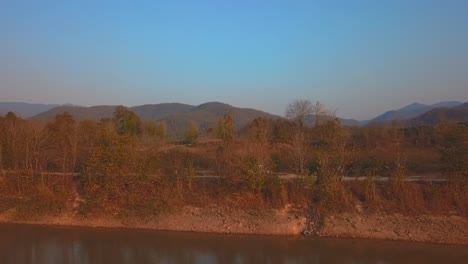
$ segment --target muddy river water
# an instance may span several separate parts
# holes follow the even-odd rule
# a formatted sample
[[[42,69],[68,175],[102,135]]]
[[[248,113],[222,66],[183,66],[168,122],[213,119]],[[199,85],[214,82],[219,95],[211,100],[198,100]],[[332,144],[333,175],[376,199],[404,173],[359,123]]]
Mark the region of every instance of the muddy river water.
[[[168,232],[128,229],[110,229],[42,226],[11,224],[0,224],[0,263],[10,263],[14,264],[29,263],[157,263],[296,263],[462,263],[468,263],[468,247],[419,243],[369,240],[309,238],[288,236],[268,236],[228,235],[197,233]]]

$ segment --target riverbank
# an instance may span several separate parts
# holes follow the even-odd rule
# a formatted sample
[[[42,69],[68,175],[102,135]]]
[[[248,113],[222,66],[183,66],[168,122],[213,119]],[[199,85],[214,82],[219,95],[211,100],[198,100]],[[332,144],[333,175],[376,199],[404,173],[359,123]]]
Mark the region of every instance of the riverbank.
[[[398,240],[450,244],[468,245],[468,218],[459,216],[431,216],[427,215],[417,216],[405,216],[397,214],[390,215],[374,214],[369,215],[353,214],[346,213],[325,218],[321,228],[316,232],[320,236],[329,237],[352,238],[362,238],[392,240]]]
[[[270,210],[263,212],[256,210],[247,210],[233,209],[215,206],[209,206],[201,208],[197,207],[185,206],[184,208],[175,212],[161,214],[156,217],[142,219],[138,218],[122,218],[96,217],[84,218],[80,216],[71,214],[64,214],[52,217],[43,217],[33,220],[19,220],[14,218],[14,211],[10,209],[0,215],[0,222],[68,226],[106,227],[115,228],[132,228],[177,231],[223,233],[277,235],[300,235],[306,224],[306,217],[288,207],[281,210]]]
[[[146,219],[125,218],[121,219],[104,217],[85,218],[70,213],[52,217],[44,217],[33,220],[21,220],[15,219],[13,209],[0,214],[0,222],[7,223],[17,223],[64,226],[77,226],[111,228],[131,228],[176,231],[223,233],[275,235],[301,235],[307,224],[307,219],[304,214],[288,206],[283,209],[265,211],[232,209],[215,206],[209,206],[201,208],[187,206],[176,212],[162,214],[154,218]],[[313,225],[312,234],[321,237],[352,238],[395,240],[451,244],[468,245],[468,218],[459,216],[409,216],[397,215],[344,213],[329,216]]]

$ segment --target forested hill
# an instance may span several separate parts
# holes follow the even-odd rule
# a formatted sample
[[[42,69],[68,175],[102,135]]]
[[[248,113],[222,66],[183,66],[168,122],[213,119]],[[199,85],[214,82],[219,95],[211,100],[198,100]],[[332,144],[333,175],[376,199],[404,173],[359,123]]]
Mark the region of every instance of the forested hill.
[[[435,125],[441,122],[446,121],[465,123],[468,123],[468,102],[463,104],[455,107],[449,108],[443,107],[434,109],[422,115],[410,120],[409,123],[412,125]]]
[[[255,109],[235,107],[227,104],[216,102],[209,102],[197,106],[175,103],[150,104],[131,107],[128,109],[134,112],[144,121],[160,121],[162,120],[166,122],[169,134],[179,136],[183,135],[184,131],[191,125],[195,125],[202,131],[215,126],[216,122],[225,114],[230,114],[233,118],[237,129],[242,128],[254,119],[259,117],[276,119],[281,117]],[[54,119],[56,115],[64,112],[68,112],[77,120],[83,120],[88,119],[97,121],[103,118],[111,118],[116,106],[94,106],[90,107],[72,106],[59,106],[32,117],[32,119],[49,121]]]
[[[189,126],[194,125],[202,131],[213,127],[219,118],[226,114],[230,114],[233,118],[237,129],[240,129],[254,119],[260,117],[276,119],[281,117],[251,108],[241,108],[218,102],[209,102],[197,106],[179,103],[147,104],[128,108],[134,112],[144,121],[165,121],[169,134],[180,136]],[[357,126],[381,124],[390,124],[394,119],[407,126],[434,125],[442,121],[468,122],[468,104],[454,101],[446,101],[431,105],[427,105],[416,103],[411,104],[397,110],[388,111],[369,121],[362,121],[338,118],[344,126]],[[104,105],[87,107],[70,105],[54,105],[19,103],[0,103],[0,114],[6,114],[6,112],[11,111],[24,118],[30,118],[34,120],[52,121],[55,116],[64,112],[68,112],[78,121],[87,119],[97,121],[103,118],[111,118],[117,105]],[[306,120],[306,124],[310,126],[314,124],[315,116],[311,115]]]
[[[59,106],[34,116],[32,119],[39,120],[53,120],[57,114],[60,114],[64,112],[68,112],[77,120],[93,120],[98,121],[103,118],[111,118],[116,107],[116,105],[103,105],[99,106],[93,106],[89,107],[77,106]],[[128,108],[134,112],[143,120],[159,120],[171,114],[187,112],[191,110],[195,106],[176,103],[164,103],[160,104],[149,104],[138,106]]]
[[[50,121],[54,119],[56,115],[61,114],[67,112],[73,116],[77,120],[84,120],[88,119],[97,121],[103,118],[111,118],[116,107],[117,106],[106,106],[93,106],[89,107],[77,106],[59,106],[34,116],[30,119],[37,120]]]
[[[400,121],[413,119],[418,117],[434,109],[443,108],[450,108],[458,106],[463,104],[462,102],[454,101],[446,101],[440,102],[435,104],[429,105],[417,103],[413,103],[396,110],[388,111],[368,121],[369,124],[371,124],[391,122],[395,120]]]
[[[42,112],[47,111],[60,105],[56,104],[39,104],[35,103],[13,102],[0,102],[0,114],[4,115],[9,112],[14,112],[15,114],[24,118],[28,118],[37,115],[37,114]]]

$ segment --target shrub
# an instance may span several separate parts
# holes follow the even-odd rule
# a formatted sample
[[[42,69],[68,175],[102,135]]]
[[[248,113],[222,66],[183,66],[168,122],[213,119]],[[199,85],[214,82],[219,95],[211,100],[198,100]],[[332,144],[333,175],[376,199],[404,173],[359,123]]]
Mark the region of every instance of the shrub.
[[[38,186],[31,194],[31,196],[29,196],[20,201],[19,205],[17,206],[16,217],[20,219],[29,219],[37,217],[46,216],[52,216],[60,214],[66,207],[67,194],[65,190],[61,189],[56,190],[52,190],[48,188]]]

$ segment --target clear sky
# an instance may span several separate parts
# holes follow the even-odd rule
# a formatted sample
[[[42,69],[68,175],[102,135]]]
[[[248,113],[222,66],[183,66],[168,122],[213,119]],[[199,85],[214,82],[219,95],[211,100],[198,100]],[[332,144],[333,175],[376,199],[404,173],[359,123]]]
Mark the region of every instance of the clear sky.
[[[282,115],[288,102],[298,97],[321,101],[331,108],[337,108],[339,116],[361,119],[370,118],[386,110],[398,108],[412,102],[431,103],[448,100],[468,101],[468,1],[428,0],[353,1],[273,0],[239,0],[97,1],[1,0],[0,5],[0,101],[16,101],[46,103],[70,103],[83,105],[120,104],[131,106],[149,103],[176,102],[198,104],[210,101],[220,101],[238,106],[256,108]]]

